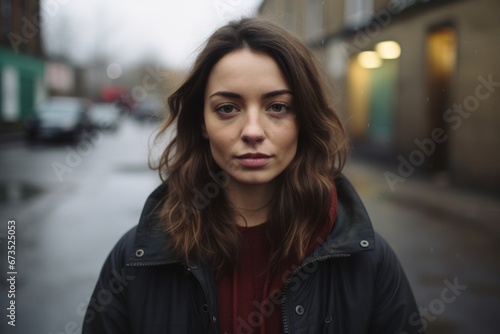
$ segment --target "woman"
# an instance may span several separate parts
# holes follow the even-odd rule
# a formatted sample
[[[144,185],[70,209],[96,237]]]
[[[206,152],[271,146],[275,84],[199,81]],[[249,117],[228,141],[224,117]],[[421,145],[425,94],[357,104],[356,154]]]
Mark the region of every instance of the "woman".
[[[296,38],[272,23],[256,19],[244,19],[220,28],[209,39],[184,83],[168,99],[170,116],[162,131],[175,124],[178,131],[162,155],[159,167],[164,182],[148,199],[139,223],[118,242],[105,263],[85,317],[83,333],[423,333],[422,325],[410,286],[394,253],[381,237],[375,234],[363,205],[351,185],[341,174],[346,154],[346,139],[340,120],[328,104],[320,74],[310,51]]]

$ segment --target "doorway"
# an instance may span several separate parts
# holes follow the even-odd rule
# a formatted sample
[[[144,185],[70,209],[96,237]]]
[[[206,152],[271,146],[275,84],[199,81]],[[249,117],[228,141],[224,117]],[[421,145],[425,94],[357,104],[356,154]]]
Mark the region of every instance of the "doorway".
[[[427,119],[427,134],[429,137],[434,129],[442,128],[449,139],[449,127],[443,118],[443,114],[448,108],[452,107],[452,90],[453,80],[455,76],[457,48],[457,38],[456,29],[451,25],[445,25],[431,29],[427,36],[426,43],[427,85],[428,102]],[[431,174],[447,172],[449,168],[449,143],[447,141],[436,145],[434,153],[429,158],[428,170]]]

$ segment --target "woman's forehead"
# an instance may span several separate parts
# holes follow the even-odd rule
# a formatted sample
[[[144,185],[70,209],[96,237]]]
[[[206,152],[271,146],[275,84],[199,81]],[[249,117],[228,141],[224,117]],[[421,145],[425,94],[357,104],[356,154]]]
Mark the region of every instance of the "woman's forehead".
[[[257,53],[247,49],[242,49],[228,54],[219,60],[213,68],[208,78],[205,97],[208,97],[218,91],[227,91],[239,93],[241,94],[249,90],[267,92],[265,91],[284,90],[290,90],[289,85],[276,61],[268,55],[263,53]]]

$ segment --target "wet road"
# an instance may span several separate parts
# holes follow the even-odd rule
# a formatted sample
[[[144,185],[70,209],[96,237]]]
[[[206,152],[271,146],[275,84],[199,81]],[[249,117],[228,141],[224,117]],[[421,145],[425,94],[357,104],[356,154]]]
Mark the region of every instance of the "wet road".
[[[6,326],[5,306],[1,306],[2,311],[0,333],[38,333],[79,333],[84,311],[102,263],[113,245],[123,233],[136,224],[146,197],[159,183],[156,172],[149,170],[147,164],[149,136],[153,130],[152,126],[126,121],[117,133],[94,133],[87,146],[80,144],[70,149],[65,144],[60,146],[40,145],[30,148],[20,145],[8,149],[2,148],[1,158],[2,170],[1,176],[2,184],[7,184],[7,202],[2,203],[2,220],[16,219],[17,254],[16,305],[16,327]],[[6,263],[1,261],[2,277],[6,272]],[[6,244],[2,242],[2,261],[6,250]],[[2,305],[7,294],[2,291]]]
[[[30,148],[21,143],[1,148],[0,198],[2,243],[1,244],[0,275],[2,279],[0,333],[41,334],[80,333],[84,311],[101,266],[110,249],[122,234],[136,223],[146,197],[160,183],[157,174],[147,169],[148,139],[154,128],[127,120],[116,134],[106,133],[84,139],[90,144],[81,143],[72,149],[65,146],[40,145]],[[350,164],[346,172],[360,192],[376,228],[390,243],[398,254],[413,287],[427,327],[427,332],[444,334],[497,333],[500,326],[500,268],[496,259],[500,249],[499,236],[449,217],[436,215],[395,201],[390,196],[381,171],[357,164]],[[7,326],[6,243],[6,224],[9,219],[16,220],[16,327]]]
[[[387,239],[398,255],[414,291],[427,334],[452,334],[500,333],[500,268],[497,255],[500,251],[500,234],[480,226],[475,226],[471,220],[460,219],[437,214],[431,210],[426,210],[400,199],[394,200],[399,194],[390,192],[383,175],[384,170],[355,164],[351,164],[346,171],[347,176],[351,179],[363,199],[376,230]]]

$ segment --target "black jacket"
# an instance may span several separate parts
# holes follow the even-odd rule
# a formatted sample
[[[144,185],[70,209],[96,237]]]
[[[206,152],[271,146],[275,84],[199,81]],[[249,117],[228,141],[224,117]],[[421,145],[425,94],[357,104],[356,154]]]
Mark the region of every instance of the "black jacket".
[[[286,282],[282,291],[282,305],[269,304],[264,310],[263,315],[281,312],[284,333],[382,333],[386,334],[423,333],[422,322],[410,287],[396,255],[382,238],[374,232],[365,208],[352,186],[344,177],[340,176],[336,181],[338,200],[338,217],[328,238],[296,268]],[[83,326],[83,334],[96,333],[140,333],[149,334],[172,333],[219,333],[216,285],[213,272],[205,265],[193,265],[188,268],[166,251],[168,241],[161,229],[161,224],[154,214],[168,192],[164,184],[154,191],[147,200],[139,224],[124,235],[111,252],[104,265],[86,313]],[[242,333],[252,333],[253,326],[259,326],[254,318],[237,320]]]

